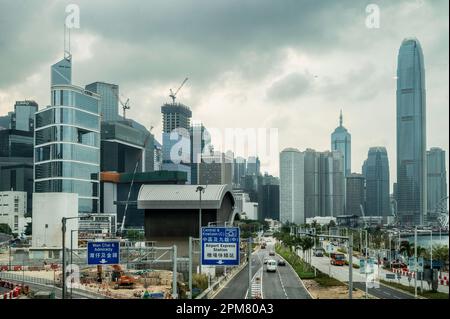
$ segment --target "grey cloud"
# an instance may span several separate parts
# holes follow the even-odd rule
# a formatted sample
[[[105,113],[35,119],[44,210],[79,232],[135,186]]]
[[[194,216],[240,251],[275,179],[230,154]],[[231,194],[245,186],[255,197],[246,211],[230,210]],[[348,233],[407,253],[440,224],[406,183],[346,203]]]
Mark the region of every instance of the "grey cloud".
[[[298,98],[308,92],[311,87],[312,77],[311,75],[302,73],[294,72],[296,73],[291,73],[279,80],[274,83],[267,91],[266,95],[269,100],[278,101],[282,101],[280,102],[291,100]]]

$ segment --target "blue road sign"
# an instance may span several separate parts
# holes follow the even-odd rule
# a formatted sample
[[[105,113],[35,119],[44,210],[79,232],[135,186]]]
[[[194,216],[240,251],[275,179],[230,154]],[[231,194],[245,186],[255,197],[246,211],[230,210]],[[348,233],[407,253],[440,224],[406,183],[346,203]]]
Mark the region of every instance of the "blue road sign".
[[[213,265],[220,266],[239,265],[239,257],[240,232],[238,227],[202,227],[202,252],[201,250],[202,258],[202,265]]]
[[[89,265],[102,265],[119,264],[120,250],[120,245],[118,241],[102,241],[104,242],[96,241],[88,242],[87,249],[87,256]]]

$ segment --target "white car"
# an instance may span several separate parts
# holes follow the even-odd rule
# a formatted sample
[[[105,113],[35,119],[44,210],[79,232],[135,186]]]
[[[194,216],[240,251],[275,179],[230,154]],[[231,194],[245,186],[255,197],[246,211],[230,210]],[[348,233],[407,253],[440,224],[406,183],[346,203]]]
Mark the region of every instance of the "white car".
[[[269,259],[267,262],[266,271],[269,272],[276,272],[277,268],[277,261],[273,259]]]

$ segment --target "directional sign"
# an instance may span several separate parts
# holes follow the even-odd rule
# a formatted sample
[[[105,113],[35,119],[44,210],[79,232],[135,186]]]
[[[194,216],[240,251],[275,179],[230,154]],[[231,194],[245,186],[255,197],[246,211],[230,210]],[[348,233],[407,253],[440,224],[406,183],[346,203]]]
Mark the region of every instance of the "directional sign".
[[[386,279],[395,279],[396,278],[395,274],[386,273]]]
[[[326,248],[327,252],[328,253],[332,253],[333,251],[333,245],[330,243],[327,244],[327,250]]]
[[[240,232],[238,227],[202,227],[202,265],[214,265],[218,266],[233,265],[239,265],[239,244]]]
[[[96,241],[89,241],[87,247],[87,255],[88,259],[87,263],[90,265],[102,265],[119,264],[120,250],[120,245],[118,241],[102,241],[104,242]]]
[[[360,274],[365,274],[365,261],[364,259],[360,259],[359,262],[360,270]]]
[[[367,273],[370,274],[374,273],[374,258],[369,258],[368,260],[368,264]]]
[[[417,267],[417,271],[419,272],[423,272],[424,270],[424,259],[423,257],[419,257],[418,260]]]
[[[408,267],[409,271],[415,271],[415,259],[414,257],[410,257],[408,260]]]

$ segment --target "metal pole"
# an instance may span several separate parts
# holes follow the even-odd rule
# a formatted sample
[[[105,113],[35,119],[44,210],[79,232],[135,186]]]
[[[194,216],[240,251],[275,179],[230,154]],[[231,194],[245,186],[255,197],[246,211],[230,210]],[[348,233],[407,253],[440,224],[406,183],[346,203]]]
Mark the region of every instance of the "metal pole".
[[[189,289],[190,293],[189,295],[189,299],[192,299],[192,277],[193,273],[192,268],[192,257],[193,259],[192,252],[192,238],[190,235],[189,240]]]
[[[417,298],[417,226],[415,226],[414,239],[414,266],[415,274],[414,278],[415,292],[415,298]]]
[[[348,246],[349,250],[349,299],[352,299],[353,283],[353,256],[352,258],[353,252],[353,234],[350,234],[349,237],[349,242]]]
[[[431,271],[433,274],[433,230],[430,230],[431,243],[430,256],[430,265]]]
[[[248,277],[249,275],[248,284],[248,298],[246,299],[252,299],[252,271],[251,267],[252,244],[252,240],[251,235],[248,239]]]
[[[11,255],[11,242],[9,242],[9,247],[8,245],[9,249],[9,265],[8,270],[11,271],[12,269],[11,270],[12,265],[10,264],[12,264]]]
[[[366,229],[365,231],[365,245],[366,243],[365,252],[365,271],[364,269],[365,275],[365,299],[369,298],[368,297],[368,292],[367,277],[367,273],[368,255],[368,233]]]
[[[64,216],[62,219],[62,299],[65,299],[66,295],[66,284],[65,279],[66,281],[66,276],[65,271],[66,273],[65,256],[65,241],[66,223],[66,219]]]
[[[201,241],[202,235],[202,230],[201,232],[202,224],[202,205],[201,207],[202,199],[202,195],[203,187],[199,192],[199,232],[198,237]],[[201,253],[200,251],[199,258],[199,271],[200,275],[202,272],[201,257]],[[202,249],[201,247],[202,245],[200,241],[200,243],[200,250]]]
[[[70,248],[71,246],[70,251],[71,252],[70,259],[70,266],[72,271],[73,257],[73,234],[74,230],[71,230],[71,241]],[[70,297],[72,300],[72,283],[70,286]]]
[[[173,299],[178,299],[177,288],[177,247],[175,244],[173,247],[173,278],[172,293]]]

